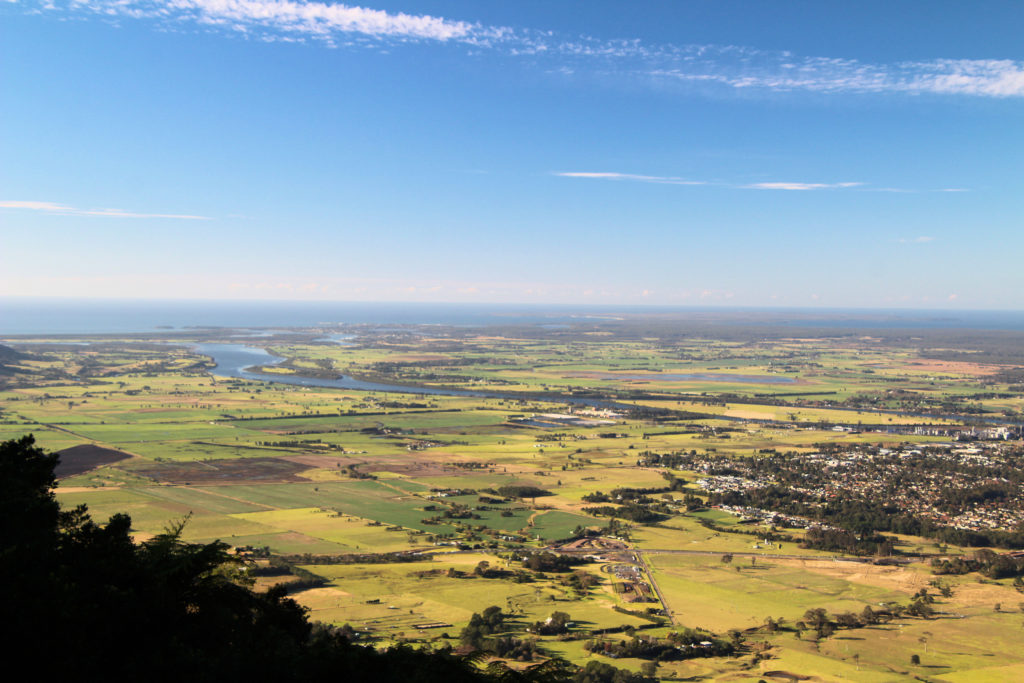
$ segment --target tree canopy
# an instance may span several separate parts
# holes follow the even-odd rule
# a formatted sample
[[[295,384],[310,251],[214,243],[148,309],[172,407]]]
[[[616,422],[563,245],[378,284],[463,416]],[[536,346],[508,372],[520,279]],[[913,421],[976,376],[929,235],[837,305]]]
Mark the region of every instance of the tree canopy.
[[[44,673],[46,678],[107,679],[131,678],[157,680],[219,681],[239,679],[293,681],[344,680],[348,681],[463,682],[491,680],[465,658],[398,647],[381,652],[350,643],[343,631],[310,623],[304,609],[275,587],[265,592],[252,591],[243,562],[224,543],[190,544],[180,539],[184,521],[172,525],[164,533],[138,545],[131,540],[131,518],[119,513],[102,525],[92,520],[85,506],[64,511],[53,494],[56,455],[47,454],[28,436],[0,444],[0,575],[6,588],[1,610],[9,635],[4,641],[9,669],[22,660],[22,671]]]

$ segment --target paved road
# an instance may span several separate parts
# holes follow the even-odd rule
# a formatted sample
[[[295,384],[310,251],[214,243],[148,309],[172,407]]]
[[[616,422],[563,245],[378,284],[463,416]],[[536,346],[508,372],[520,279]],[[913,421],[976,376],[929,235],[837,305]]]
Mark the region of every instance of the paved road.
[[[750,557],[768,560],[773,559],[804,560],[831,560],[844,562],[871,563],[875,561],[876,557],[793,555],[744,551],[663,549],[649,549],[629,548],[618,550],[597,550],[593,549],[579,550],[552,550],[561,554],[608,554],[616,552],[627,552],[640,555],[647,554],[668,554],[698,556],[719,556],[730,554],[736,557]],[[939,555],[905,555],[895,556],[884,558],[888,562],[905,564],[940,556]]]
[[[729,554],[735,557],[750,557],[768,560],[773,559],[804,560],[826,560],[831,559],[835,561],[863,563],[873,563],[876,558],[870,557],[826,556],[800,555],[792,555],[743,551],[707,551],[664,549],[632,549],[639,554],[668,554],[706,556],[718,556]],[[895,556],[884,559],[897,563],[909,563],[922,560],[922,556]]]
[[[869,557],[813,556],[803,555],[788,555],[748,552],[702,551],[698,550],[662,549],[643,549],[631,548],[617,550],[595,551],[595,549],[554,551],[563,554],[594,554],[598,552],[611,552],[629,553],[636,557],[637,561],[644,571],[653,590],[664,609],[666,615],[671,625],[675,625],[675,620],[671,609],[661,590],[645,556],[660,554],[714,557],[728,554],[737,557],[759,558],[765,560],[777,559],[798,560],[826,560],[831,559],[836,562],[871,563],[877,558]],[[925,556],[900,556],[885,559],[893,562],[903,564],[921,560]]]
[[[675,620],[668,602],[666,601],[653,573],[650,568],[642,552],[634,552],[646,574],[651,586],[662,605],[665,613],[671,625],[675,626]]]

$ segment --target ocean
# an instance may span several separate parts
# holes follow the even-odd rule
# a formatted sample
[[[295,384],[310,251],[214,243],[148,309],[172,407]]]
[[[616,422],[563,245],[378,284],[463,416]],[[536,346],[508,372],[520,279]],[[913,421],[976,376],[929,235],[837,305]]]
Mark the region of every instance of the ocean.
[[[610,321],[649,316],[664,320],[678,320],[716,324],[759,325],[847,329],[931,329],[1024,330],[1024,311],[977,311],[885,309],[793,309],[647,306],[434,303],[269,301],[130,300],[92,300],[27,298],[0,298],[0,335],[35,335],[133,333],[206,327],[250,328],[255,329],[323,326],[339,324],[403,325],[432,324],[453,326],[538,325],[553,329],[580,322]]]

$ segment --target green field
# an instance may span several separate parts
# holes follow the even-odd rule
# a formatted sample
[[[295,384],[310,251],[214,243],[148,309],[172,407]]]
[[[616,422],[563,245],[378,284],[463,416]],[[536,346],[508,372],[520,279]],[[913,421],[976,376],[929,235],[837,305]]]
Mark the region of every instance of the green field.
[[[772,671],[819,680],[1016,680],[1024,671],[1024,644],[1018,594],[1007,579],[992,583],[975,574],[946,578],[954,596],[938,601],[933,619],[903,618],[818,639],[797,638],[793,626],[812,608],[835,614],[890,603],[906,604],[934,578],[924,563],[888,568],[831,560],[839,552],[802,548],[805,528],[781,529],[794,540],[764,544],[768,524],[740,524],[738,516],[708,508],[686,511],[682,502],[708,496],[697,484],[708,473],[637,465],[645,454],[719,454],[754,459],[776,451],[804,457],[820,450],[949,442],[949,436],[894,429],[911,425],[953,427],[964,419],[921,417],[928,411],[964,409],[964,415],[1012,416],[1024,406],[1018,387],[979,364],[937,362],[915,344],[838,338],[714,339],[696,336],[621,333],[611,326],[559,335],[422,330],[416,335],[364,334],[351,346],[314,343],[319,331],[298,331],[266,342],[291,362],[277,370],[285,374],[323,369],[378,381],[504,392],[504,397],[433,396],[297,386],[212,376],[187,345],[160,347],[117,338],[97,347],[30,348],[35,356],[0,385],[0,439],[32,433],[47,450],[88,443],[125,452],[128,459],[63,479],[56,493],[64,506],[87,505],[97,521],[127,512],[138,540],[144,540],[185,519],[184,539],[256,548],[294,558],[326,584],[294,594],[316,620],[356,626],[380,643],[458,644],[458,633],[473,613],[495,604],[513,614],[509,632],[527,638],[526,626],[562,610],[574,620],[570,638],[539,637],[540,651],[582,664],[594,657],[637,672],[645,660],[588,654],[581,645],[593,630],[624,629],[665,637],[671,625],[652,628],[665,607],[676,627],[703,627],[721,636],[738,628],[747,644],[738,656],[659,663],[658,676],[678,680],[781,680]],[[584,592],[572,587],[570,571],[531,572],[511,554],[569,540],[581,529],[605,539],[624,538],[628,550],[587,549],[588,564],[573,567],[597,578]],[[587,515],[585,495],[642,488],[650,504],[669,505],[655,524]],[[654,581],[666,602],[629,602],[614,571],[635,565],[639,582]],[[927,538],[895,535],[901,549],[968,557],[975,551]],[[402,552],[427,553],[421,561],[328,563],[324,558]],[[616,406],[593,409],[559,399],[564,392],[602,396]],[[509,486],[538,487],[548,495],[501,496],[497,490]],[[504,573],[495,579],[474,574],[480,561]],[[763,631],[765,617],[784,620],[781,632]],[[679,379],[670,375],[711,375],[712,379]],[[451,626],[415,629],[433,621]]]

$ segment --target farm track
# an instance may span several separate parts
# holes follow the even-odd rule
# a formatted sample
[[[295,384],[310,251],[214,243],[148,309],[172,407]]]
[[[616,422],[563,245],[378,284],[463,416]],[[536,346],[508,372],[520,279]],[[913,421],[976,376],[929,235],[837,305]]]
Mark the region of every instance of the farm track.
[[[87,436],[77,433],[69,429],[54,424],[39,422],[35,422],[37,425],[60,432],[85,440],[94,445],[100,446],[121,452],[131,456],[132,459],[141,459],[144,457],[119,446],[115,446],[109,443]]]
[[[406,491],[397,486],[381,480],[377,478],[377,483],[389,489],[394,491],[404,498],[423,498],[414,492]]]
[[[634,552],[646,574],[651,587],[654,591],[658,599],[662,605],[665,613],[669,621],[670,625],[675,626],[675,620],[668,602],[665,598],[643,553],[635,551]]]
[[[95,444],[103,443],[96,439],[75,432],[69,429],[53,424],[39,422],[35,422],[40,426],[50,429],[68,434],[88,441]],[[20,415],[17,416],[26,419]]]
[[[194,487],[202,490],[203,493],[219,497],[236,502],[252,505],[256,505],[264,508],[268,511],[273,511],[279,509],[263,503],[259,503],[227,495],[218,491],[213,491],[209,490],[210,487]],[[160,487],[152,487],[156,489]]]

